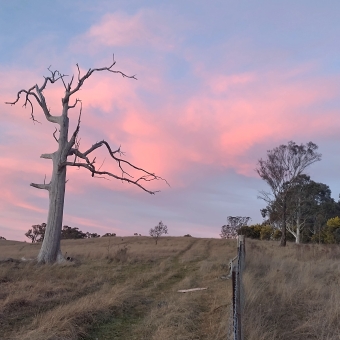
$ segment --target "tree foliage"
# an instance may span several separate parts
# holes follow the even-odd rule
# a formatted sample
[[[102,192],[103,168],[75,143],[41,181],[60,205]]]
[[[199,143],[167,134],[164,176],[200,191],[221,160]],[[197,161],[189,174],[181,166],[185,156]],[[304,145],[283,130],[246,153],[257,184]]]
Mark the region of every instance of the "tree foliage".
[[[287,240],[291,239],[291,234],[297,243],[304,242],[316,241],[316,234],[322,238],[320,232],[325,227],[328,220],[340,214],[340,207],[339,202],[335,202],[331,195],[331,190],[326,184],[314,182],[308,175],[299,175],[287,196],[286,201],[286,217],[288,234],[287,235]],[[262,216],[267,219],[267,223],[274,227],[280,226],[282,216],[280,213],[280,207],[279,200],[273,200],[266,208],[261,210]]]
[[[116,233],[106,233],[101,237],[115,237],[116,235]]]
[[[165,226],[161,220],[158,225],[153,228],[152,227],[149,231],[149,235],[155,239],[156,244],[157,246],[158,238],[164,234],[168,234],[168,228],[166,225]]]
[[[76,227],[71,227],[64,225],[61,231],[61,239],[78,239],[93,238],[97,238],[101,236],[96,233],[84,232],[83,232]],[[29,240],[30,238],[32,243],[41,242],[43,241],[45,235],[46,227],[46,223],[42,223],[41,225],[33,225],[31,229],[27,230],[29,231],[25,233],[25,236],[29,238]]]
[[[6,238],[2,236],[0,236],[0,240],[6,240]]]

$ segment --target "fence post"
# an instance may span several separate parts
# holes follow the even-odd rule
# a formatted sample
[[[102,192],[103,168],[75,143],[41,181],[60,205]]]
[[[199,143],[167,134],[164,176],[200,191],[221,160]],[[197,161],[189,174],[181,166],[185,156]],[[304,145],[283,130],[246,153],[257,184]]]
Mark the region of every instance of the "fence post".
[[[232,267],[232,278],[233,300],[233,340],[243,340],[242,331],[242,321],[241,323],[242,317],[243,302],[242,279],[242,274],[244,266],[245,254],[245,244],[243,235],[239,235],[237,241],[238,254],[237,265]]]

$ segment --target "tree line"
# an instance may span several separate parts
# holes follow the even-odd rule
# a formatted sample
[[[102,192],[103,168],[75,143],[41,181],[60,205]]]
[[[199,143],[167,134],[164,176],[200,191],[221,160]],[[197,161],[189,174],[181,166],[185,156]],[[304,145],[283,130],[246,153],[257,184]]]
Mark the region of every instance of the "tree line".
[[[331,190],[327,184],[316,182],[306,173],[306,169],[314,163],[320,161],[322,155],[317,152],[318,146],[312,142],[299,145],[291,141],[286,144],[267,151],[267,157],[258,161],[256,170],[261,179],[267,183],[269,190],[260,192],[258,198],[265,202],[265,207],[261,209],[261,214],[264,220],[262,224],[248,226],[249,217],[233,216],[228,216],[228,224],[222,227],[220,236],[226,238],[232,238],[240,234],[253,238],[280,240],[280,245],[285,246],[287,241],[303,242],[334,243],[340,243],[340,201],[335,201],[331,196]]]
[[[84,232],[80,230],[76,227],[70,227],[66,225],[62,227],[61,234],[61,239],[77,239],[96,238],[100,237],[100,235],[96,233]],[[47,227],[46,223],[41,223],[43,224],[33,225],[25,234],[25,236],[30,239],[32,243],[34,243],[43,242],[45,235],[46,227]],[[105,237],[116,236],[116,234],[114,233],[106,233],[101,237]]]
[[[117,233],[107,233],[102,236],[96,233],[84,232],[80,230],[76,227],[70,227],[66,225],[62,227],[61,234],[61,239],[85,239],[89,238],[110,237],[115,237]],[[43,222],[42,224],[34,225],[25,233],[25,236],[30,239],[32,243],[43,242],[45,235],[47,224]],[[149,235],[155,240],[156,246],[159,238],[164,234],[168,234],[168,228],[161,220],[156,227],[149,229]],[[140,236],[142,234],[134,233],[135,236]],[[188,233],[185,237],[192,237]],[[1,240],[6,238],[0,237]]]

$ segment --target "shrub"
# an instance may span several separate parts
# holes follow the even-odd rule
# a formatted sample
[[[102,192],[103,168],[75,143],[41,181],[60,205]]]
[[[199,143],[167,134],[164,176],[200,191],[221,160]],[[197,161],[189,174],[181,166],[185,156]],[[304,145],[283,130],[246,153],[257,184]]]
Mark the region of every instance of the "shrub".
[[[262,226],[260,233],[260,239],[263,240],[270,240],[272,237],[274,230],[272,229],[274,228],[269,225],[264,225],[266,226]]]
[[[340,243],[340,219],[338,216],[328,220],[326,226],[323,227],[320,232],[313,235],[312,240],[314,242],[318,242],[322,243],[331,244]]]

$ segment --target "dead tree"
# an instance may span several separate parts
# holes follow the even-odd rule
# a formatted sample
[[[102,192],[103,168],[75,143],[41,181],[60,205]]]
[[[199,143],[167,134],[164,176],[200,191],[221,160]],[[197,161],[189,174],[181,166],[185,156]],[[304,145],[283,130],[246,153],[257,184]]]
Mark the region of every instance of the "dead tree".
[[[71,98],[75,98],[76,93],[81,89],[85,82],[93,73],[98,72],[105,71],[120,75],[124,78],[136,79],[136,76],[129,76],[120,71],[112,69],[116,63],[113,57],[113,63],[107,67],[89,69],[83,76],[77,63],[78,74],[75,78],[73,75],[69,83],[65,81],[66,75],[61,73],[57,70],[52,71],[49,66],[50,76],[45,77],[41,86],[35,85],[28,89],[22,89],[17,94],[17,98],[12,102],[5,102],[14,106],[23,97],[25,107],[29,106],[31,118],[33,122],[37,122],[35,114],[35,103],[41,108],[47,121],[58,125],[53,134],[58,146],[56,151],[51,153],[44,153],[39,157],[51,160],[53,165],[52,175],[49,183],[36,184],[32,182],[30,185],[35,188],[48,190],[49,196],[49,203],[47,225],[44,239],[37,259],[39,263],[51,263],[64,261],[60,246],[61,232],[63,216],[64,202],[66,179],[66,172],[68,166],[86,169],[89,171],[92,177],[101,176],[108,176],[135,185],[150,194],[155,194],[156,191],[149,190],[143,185],[147,182],[162,179],[162,178],[135,165],[121,158],[124,155],[120,148],[113,150],[107,141],[103,140],[95,143],[88,149],[84,151],[80,151],[80,145],[78,136],[80,127],[82,110],[82,103],[80,99],[76,98],[70,104]],[[44,95],[44,91],[48,84],[53,84],[59,81],[61,81],[65,89],[65,93],[62,99],[62,110],[61,115],[52,115],[48,107]],[[97,168],[96,161],[96,157],[90,158],[91,154],[100,147],[106,148],[110,157],[116,162],[119,171],[117,174],[107,171],[101,170],[101,166]],[[78,122],[76,128],[69,139],[69,110],[76,108],[78,104],[79,110]],[[139,172],[140,175],[136,178],[129,174],[128,169]]]

